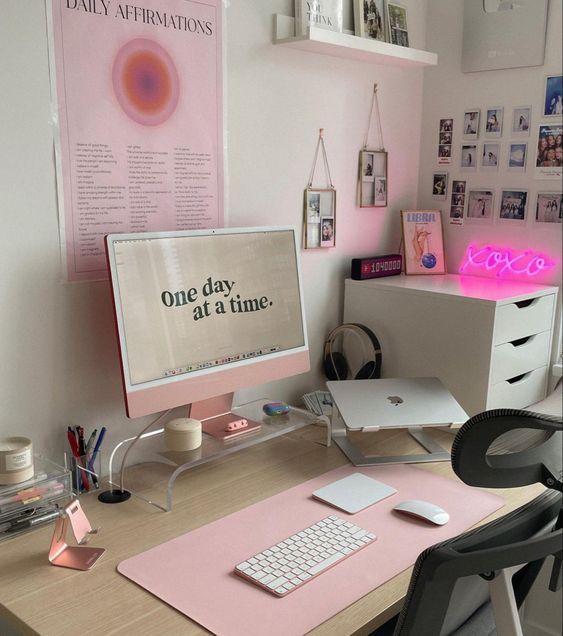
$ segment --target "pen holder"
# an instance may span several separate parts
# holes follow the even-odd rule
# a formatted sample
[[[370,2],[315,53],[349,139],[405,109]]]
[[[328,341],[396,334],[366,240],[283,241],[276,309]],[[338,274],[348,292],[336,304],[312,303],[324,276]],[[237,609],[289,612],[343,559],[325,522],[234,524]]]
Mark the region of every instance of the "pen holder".
[[[81,495],[99,488],[101,459],[101,453],[98,452],[95,456],[89,455],[76,456],[65,454],[65,462],[71,472],[73,492],[77,495]]]

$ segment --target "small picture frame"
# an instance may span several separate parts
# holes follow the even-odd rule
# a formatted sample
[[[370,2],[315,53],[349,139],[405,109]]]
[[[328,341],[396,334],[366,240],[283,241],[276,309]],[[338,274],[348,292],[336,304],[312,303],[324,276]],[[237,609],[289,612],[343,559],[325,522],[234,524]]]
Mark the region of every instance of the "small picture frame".
[[[466,139],[477,139],[479,135],[480,119],[480,109],[471,109],[465,111],[464,115],[463,126],[463,137]]]
[[[504,110],[503,107],[491,107],[486,110],[485,131],[485,137],[494,138],[502,137],[503,121],[503,114]]]
[[[526,170],[528,146],[527,142],[511,142],[509,146],[508,161],[508,170],[514,172],[523,172]]]
[[[535,221],[539,223],[557,223],[562,224],[563,202],[563,194],[560,192],[537,192],[536,209]]]
[[[361,37],[381,41],[386,41],[386,28],[385,5],[384,0],[354,0],[354,13],[355,35]]]
[[[389,42],[396,45],[407,47],[409,47],[408,31],[407,24],[407,12],[406,7],[387,1],[387,22],[389,38]]]
[[[517,136],[529,136],[530,133],[532,106],[518,106],[513,109],[512,126],[512,135]]]
[[[500,144],[496,143],[483,143],[483,149],[481,155],[481,168],[484,170],[498,170],[499,163],[500,157]]]
[[[524,222],[526,218],[528,195],[528,190],[512,190],[502,189],[499,207],[499,219],[505,221],[511,221]]]
[[[335,232],[336,228],[335,224],[336,212],[336,190],[333,188],[317,188],[311,187],[304,190],[304,249],[327,247],[335,247]],[[330,226],[330,232],[323,233],[323,226]]]
[[[466,217],[469,222],[491,222],[493,217],[494,195],[494,191],[493,190],[482,188],[484,189],[471,189],[468,191],[467,206],[467,213]]]
[[[545,84],[542,116],[545,118],[549,118],[553,117],[560,118],[563,114],[563,75],[559,74],[560,75],[546,75]]]
[[[432,198],[439,200],[445,200],[447,196],[448,182],[448,172],[437,172],[433,174]]]
[[[401,216],[402,234],[405,258],[405,275],[421,275],[442,274],[446,273],[446,269],[443,238],[442,216],[440,210],[401,210]]]
[[[463,144],[461,151],[461,160],[460,165],[462,170],[467,171],[475,171],[477,166],[477,145],[473,144]]]
[[[387,151],[364,148],[360,151],[359,160],[359,207],[386,207],[388,203],[387,164]]]

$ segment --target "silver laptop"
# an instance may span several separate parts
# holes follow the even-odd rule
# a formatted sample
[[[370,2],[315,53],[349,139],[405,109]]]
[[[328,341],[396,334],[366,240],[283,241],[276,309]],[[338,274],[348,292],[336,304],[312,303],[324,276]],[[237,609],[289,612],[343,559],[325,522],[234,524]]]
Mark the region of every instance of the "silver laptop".
[[[328,381],[327,386],[340,413],[348,429],[356,431],[374,431],[384,428],[397,428],[435,426],[445,426],[464,423],[470,418],[438,378],[399,378],[391,379],[337,381]]]

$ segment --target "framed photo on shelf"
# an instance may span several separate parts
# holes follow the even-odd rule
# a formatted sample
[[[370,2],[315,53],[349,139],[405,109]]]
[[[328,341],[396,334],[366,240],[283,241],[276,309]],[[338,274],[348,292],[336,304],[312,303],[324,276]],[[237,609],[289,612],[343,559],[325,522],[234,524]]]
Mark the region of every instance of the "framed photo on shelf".
[[[503,107],[492,107],[487,109],[485,125],[485,137],[502,137],[503,119],[503,114],[504,110]]]
[[[480,117],[480,109],[471,109],[464,112],[464,116],[463,129],[463,137],[466,139],[477,139],[479,135]]]
[[[407,12],[404,6],[387,1],[387,20],[389,40],[392,44],[407,47],[409,46],[407,23]]]
[[[530,132],[531,118],[531,114],[532,110],[531,106],[522,106],[513,108],[512,129],[512,134],[518,136],[528,136]]]
[[[563,75],[547,75],[545,81],[544,104],[542,116],[545,117],[561,117],[563,113]]]
[[[335,188],[307,188],[304,192],[304,249],[327,247],[335,247],[335,232],[336,192]]]
[[[385,26],[385,9],[384,0],[354,0],[354,13],[355,35],[361,37],[382,41],[386,41]]]
[[[499,219],[506,220],[518,221],[522,222],[526,220],[528,194],[527,190],[508,190],[502,189],[499,211]]]
[[[402,234],[405,259],[405,274],[411,275],[446,274],[445,258],[443,240],[442,216],[440,210],[401,210],[401,216]]]
[[[528,146],[527,142],[511,142],[509,147],[508,164],[508,170],[515,172],[523,172],[526,170],[527,156],[527,150]]]
[[[359,207],[386,207],[388,187],[387,180],[387,152],[381,150],[377,150],[364,148],[360,151],[359,164]]]
[[[537,192],[536,211],[536,222],[543,223],[562,223],[563,194],[560,192]]]

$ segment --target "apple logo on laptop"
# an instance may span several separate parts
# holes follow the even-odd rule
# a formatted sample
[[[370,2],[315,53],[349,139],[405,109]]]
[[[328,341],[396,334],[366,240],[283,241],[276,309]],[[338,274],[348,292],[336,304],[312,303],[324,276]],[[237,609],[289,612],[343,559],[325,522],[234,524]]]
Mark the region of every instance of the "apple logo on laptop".
[[[399,406],[398,405],[403,403],[404,402],[402,398],[398,396],[388,396],[387,398],[390,402],[392,404],[395,406]]]

